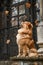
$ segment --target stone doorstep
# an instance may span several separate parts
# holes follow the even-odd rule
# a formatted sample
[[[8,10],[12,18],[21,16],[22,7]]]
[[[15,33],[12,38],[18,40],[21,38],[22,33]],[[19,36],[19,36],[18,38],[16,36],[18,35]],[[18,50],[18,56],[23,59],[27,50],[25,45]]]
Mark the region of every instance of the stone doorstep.
[[[36,44],[40,47],[38,48],[43,48],[43,42],[38,42]]]
[[[43,48],[40,48],[37,50],[38,54],[43,54]]]
[[[43,45],[43,41],[38,41],[40,42],[36,42],[36,44],[40,44]]]
[[[41,44],[37,45],[40,47],[38,48],[43,48],[43,45]]]

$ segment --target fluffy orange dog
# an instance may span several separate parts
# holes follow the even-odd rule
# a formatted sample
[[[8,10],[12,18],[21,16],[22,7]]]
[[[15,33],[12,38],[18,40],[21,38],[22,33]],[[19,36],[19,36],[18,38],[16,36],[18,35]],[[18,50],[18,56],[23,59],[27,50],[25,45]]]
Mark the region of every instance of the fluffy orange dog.
[[[19,52],[18,57],[24,57],[29,55],[29,49],[34,48],[34,42],[32,38],[32,31],[33,25],[29,22],[26,21],[21,23],[21,27],[18,31],[18,33],[16,37],[18,39],[16,40],[17,42]]]

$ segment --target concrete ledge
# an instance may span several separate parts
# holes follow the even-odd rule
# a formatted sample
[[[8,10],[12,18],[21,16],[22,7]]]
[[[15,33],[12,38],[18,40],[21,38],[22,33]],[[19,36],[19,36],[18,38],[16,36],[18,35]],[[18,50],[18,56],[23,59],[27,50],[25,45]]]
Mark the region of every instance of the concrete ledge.
[[[22,58],[14,56],[15,57],[10,57],[10,60],[15,61],[43,61],[43,57],[35,57],[29,58],[30,57],[25,58],[27,57],[22,57]]]

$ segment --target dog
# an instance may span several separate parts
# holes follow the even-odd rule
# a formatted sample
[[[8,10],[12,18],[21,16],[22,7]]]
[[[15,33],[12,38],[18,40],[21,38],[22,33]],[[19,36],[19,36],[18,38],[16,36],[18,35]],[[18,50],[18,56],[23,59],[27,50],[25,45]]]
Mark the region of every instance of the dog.
[[[29,22],[26,21],[21,23],[21,27],[18,31],[18,34],[16,36],[17,39],[16,39],[18,47],[18,51],[19,53],[17,57],[26,57],[24,56],[29,55],[29,48],[32,49],[30,48],[34,48],[34,42],[32,38],[32,33],[33,25]]]

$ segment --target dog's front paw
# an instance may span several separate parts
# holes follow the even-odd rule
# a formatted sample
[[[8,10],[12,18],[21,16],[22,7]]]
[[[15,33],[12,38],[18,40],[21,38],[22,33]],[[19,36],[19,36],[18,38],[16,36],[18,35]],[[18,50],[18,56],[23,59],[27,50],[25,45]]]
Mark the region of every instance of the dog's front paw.
[[[21,54],[18,54],[17,57],[21,57]]]

